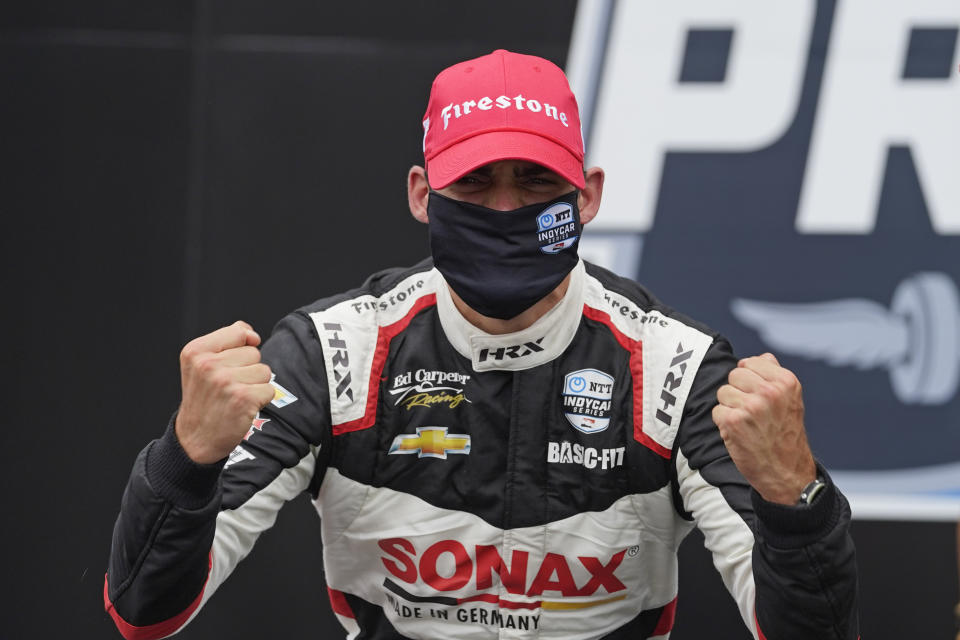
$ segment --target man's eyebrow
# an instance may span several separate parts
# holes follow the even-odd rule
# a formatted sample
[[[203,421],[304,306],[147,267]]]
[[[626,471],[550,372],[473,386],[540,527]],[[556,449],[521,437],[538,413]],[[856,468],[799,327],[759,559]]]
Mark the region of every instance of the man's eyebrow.
[[[527,177],[533,175],[538,175],[544,173],[553,173],[553,171],[541,165],[535,164],[531,164],[526,166],[514,168],[514,175],[517,177]]]
[[[532,163],[513,167],[513,173],[514,177],[526,177],[548,173],[554,173],[552,170],[538,164]],[[489,176],[493,173],[490,165],[484,165],[474,169],[465,175],[475,174],[485,176]]]

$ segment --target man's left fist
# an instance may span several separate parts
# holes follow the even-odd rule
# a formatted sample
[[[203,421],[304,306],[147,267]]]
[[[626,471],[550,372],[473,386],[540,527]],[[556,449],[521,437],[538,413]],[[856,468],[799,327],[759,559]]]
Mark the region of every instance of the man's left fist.
[[[803,488],[816,478],[816,468],[804,428],[804,411],[801,385],[794,374],[781,366],[771,353],[743,359],[728,377],[728,383],[720,388],[717,393],[718,405],[714,407],[712,415],[733,461],[746,479],[767,501],[792,505],[796,503]]]

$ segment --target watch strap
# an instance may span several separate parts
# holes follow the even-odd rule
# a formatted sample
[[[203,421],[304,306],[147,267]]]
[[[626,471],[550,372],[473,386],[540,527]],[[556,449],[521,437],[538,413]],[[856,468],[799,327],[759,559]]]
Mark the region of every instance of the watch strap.
[[[826,484],[823,478],[818,476],[804,487],[801,492],[797,504],[800,505],[808,505],[812,504],[818,494],[822,492],[826,486]]]

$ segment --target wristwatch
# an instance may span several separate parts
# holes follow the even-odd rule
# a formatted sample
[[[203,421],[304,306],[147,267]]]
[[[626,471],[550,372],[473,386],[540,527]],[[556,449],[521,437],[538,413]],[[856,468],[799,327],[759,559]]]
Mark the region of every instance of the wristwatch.
[[[796,505],[809,505],[813,503],[816,497],[826,486],[826,484],[822,477],[819,476],[804,487],[801,492]]]

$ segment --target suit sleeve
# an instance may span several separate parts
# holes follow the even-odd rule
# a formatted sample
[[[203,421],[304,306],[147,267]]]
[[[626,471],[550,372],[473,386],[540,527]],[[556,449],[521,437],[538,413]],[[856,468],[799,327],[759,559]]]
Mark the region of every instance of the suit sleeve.
[[[228,458],[211,465],[197,465],[184,453],[173,430],[173,418],[163,436],[149,444],[137,457],[121,502],[121,509],[114,528],[110,559],[104,585],[104,604],[124,638],[148,640],[170,636],[186,625],[244,557],[249,553],[261,532],[271,527],[282,504],[304,491],[316,493],[325,468],[330,442],[330,420],[327,384],[321,347],[311,320],[305,314],[295,313],[282,320],[262,348],[262,358],[274,372],[275,399],[257,415],[246,437]]]
[[[726,586],[736,601],[746,625],[758,640],[802,639],[821,640],[854,640],[858,638],[857,578],[854,546],[849,533],[850,506],[818,462],[818,471],[828,484],[811,506],[786,506],[767,502],[747,483],[730,458],[711,416],[719,387],[726,383],[728,372],[737,365],[728,341],[718,337],[712,344],[699,369],[687,404],[675,451],[677,485],[685,515],[692,518],[705,537],[705,543]]]

